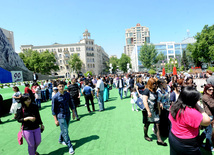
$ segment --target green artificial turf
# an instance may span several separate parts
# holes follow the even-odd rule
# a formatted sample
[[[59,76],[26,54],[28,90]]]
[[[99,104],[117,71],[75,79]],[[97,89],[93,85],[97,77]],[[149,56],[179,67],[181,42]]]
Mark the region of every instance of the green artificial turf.
[[[156,145],[156,138],[152,131],[153,124],[149,127],[149,136],[153,137],[153,142],[148,142],[144,140],[142,117],[142,113],[131,110],[130,98],[120,99],[117,88],[110,91],[110,98],[108,102],[105,102],[105,111],[99,112],[99,107],[95,98],[95,104],[96,112],[88,113],[87,109],[84,105],[85,101],[83,97],[81,97],[81,106],[77,110],[80,117],[80,121],[72,120],[70,122],[69,132],[70,138],[74,147],[76,155],[138,155],[142,154],[149,155],[169,155],[169,146],[165,147]],[[51,101],[43,103],[40,112],[45,128],[44,132],[42,134],[42,141],[37,150],[42,155],[56,155],[69,154],[67,146],[61,145],[58,142],[60,132],[60,128],[55,125],[53,117],[51,113]],[[24,144],[20,146],[17,141],[17,134],[21,125],[17,122],[11,120],[14,115],[9,115],[2,118],[3,124],[0,124],[0,131],[1,135],[0,142],[0,155],[26,155],[28,154],[26,141],[24,139]],[[164,141],[168,143],[168,138]]]

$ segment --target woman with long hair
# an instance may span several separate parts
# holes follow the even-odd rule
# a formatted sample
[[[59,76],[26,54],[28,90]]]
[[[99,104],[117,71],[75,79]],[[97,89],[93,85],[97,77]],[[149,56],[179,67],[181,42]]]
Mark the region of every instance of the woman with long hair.
[[[205,85],[204,89],[204,93],[202,97],[202,101],[205,112],[207,113],[211,120],[211,121],[213,120],[214,108],[214,97],[213,99],[214,95],[213,93],[214,91],[214,87],[210,84],[206,84],[208,85]],[[212,139],[211,141],[212,133],[212,125],[210,125],[206,127],[204,132],[202,133],[201,137],[201,139],[202,137],[201,142],[206,136],[206,140],[205,149],[209,151],[214,151],[214,150],[211,144],[212,144]],[[203,135],[205,135],[205,137],[203,138],[202,139]]]
[[[174,83],[173,86],[173,90],[170,95],[170,100],[171,104],[174,104],[177,100],[179,96],[181,90],[181,86],[177,83]]]
[[[136,81],[136,89],[139,96],[142,95],[145,87],[143,81],[142,82],[142,77],[138,77]]]
[[[163,79],[159,79],[157,83],[158,83],[158,87],[157,91],[158,95],[158,101],[157,99],[158,104],[160,107],[159,109],[160,123],[159,127],[161,136],[168,137],[170,128],[170,122],[168,118],[169,113],[170,101],[170,89],[165,80]]]
[[[38,106],[34,104],[32,104],[31,99],[28,94],[24,94],[21,98],[21,103],[22,107],[21,108],[17,110],[17,114],[16,119],[19,123],[22,123],[23,135],[26,140],[28,144],[28,151],[29,155],[38,155],[38,152],[36,152],[38,146],[41,142],[41,131],[45,130],[44,129],[44,128],[39,112]]]
[[[177,101],[171,106],[170,111],[169,118],[171,122],[171,131],[169,135],[170,151],[170,155],[190,154],[195,155],[200,155],[201,153],[199,147],[198,141],[199,127],[200,125],[207,126],[210,124],[210,118],[198,104],[197,102],[200,100],[200,93],[190,86],[187,86],[182,89]]]
[[[10,113],[14,114],[14,118],[12,119],[15,119],[17,111],[17,109],[21,107],[20,100],[20,99],[22,95],[22,93],[20,92],[18,87],[16,86],[14,86],[13,89],[14,93],[12,97],[12,105],[10,109]]]
[[[157,88],[156,80],[154,78],[150,78],[147,83],[146,88],[143,93],[143,103],[145,107],[145,110],[143,110],[143,114],[144,132],[144,136],[145,140],[149,141],[153,141],[152,140],[148,135],[148,129],[150,124],[153,123],[154,123],[156,127],[157,143],[158,145],[167,146],[167,143],[163,142],[160,135],[159,124],[160,119],[159,116],[160,106],[159,106],[157,101],[158,97],[156,90]]]

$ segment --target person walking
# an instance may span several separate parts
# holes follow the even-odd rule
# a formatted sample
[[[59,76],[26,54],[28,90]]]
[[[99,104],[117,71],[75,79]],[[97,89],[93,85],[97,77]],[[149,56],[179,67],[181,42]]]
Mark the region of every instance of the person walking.
[[[70,138],[68,133],[68,129],[70,121],[70,108],[72,111],[72,118],[75,119],[75,106],[71,100],[70,94],[69,93],[64,91],[64,84],[61,80],[58,84],[57,89],[58,87],[58,92],[53,96],[52,103],[52,115],[53,115],[56,126],[60,126],[61,131],[59,139],[59,143],[61,144],[65,144],[68,146],[70,155],[71,154],[75,154],[74,153],[73,145],[71,143]]]
[[[83,89],[83,94],[85,98],[86,103],[88,112],[90,113],[91,111],[89,105],[89,99],[90,101],[92,106],[92,110],[95,111],[93,97],[93,91],[91,87],[89,86],[89,82],[87,79],[85,82],[85,87]]]
[[[80,104],[80,89],[77,83],[76,84],[76,80],[77,79],[73,78],[71,80],[71,85],[68,86],[68,90],[71,96],[71,100],[75,106],[74,108],[77,121],[81,120],[80,119],[77,112],[77,108]]]
[[[99,106],[99,111],[103,111],[105,109],[104,106],[103,91],[104,93],[104,85],[103,81],[102,81],[100,76],[98,76],[97,79],[98,80],[96,86],[97,94],[97,98]]]
[[[119,90],[119,94],[122,101],[123,96],[123,92],[124,82],[120,74],[119,79],[117,82],[117,87]]]
[[[21,99],[21,108],[17,110],[17,114],[15,118],[19,123],[22,123],[23,135],[23,136],[26,140],[28,144],[28,151],[29,155],[39,155],[38,151],[37,153],[36,151],[38,147],[41,142],[41,131],[45,130],[44,129],[44,126],[40,116],[39,110],[37,105],[33,104],[32,104],[30,96],[28,94],[24,94],[20,99]]]

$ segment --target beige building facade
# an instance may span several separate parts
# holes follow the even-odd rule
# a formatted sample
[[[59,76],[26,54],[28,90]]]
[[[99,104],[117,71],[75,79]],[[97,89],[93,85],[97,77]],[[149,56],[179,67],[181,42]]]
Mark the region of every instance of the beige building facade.
[[[60,76],[63,76],[67,78],[73,77],[73,75],[77,75],[69,66],[68,62],[70,58],[70,56],[76,53],[77,53],[81,60],[82,60],[83,64],[81,72],[84,73],[88,71],[92,71],[92,73],[96,75],[104,73],[103,72],[103,71],[106,67],[106,61],[109,61],[109,57],[108,55],[101,46],[95,44],[93,39],[90,39],[90,34],[87,29],[83,34],[83,39],[78,42],[79,43],[69,44],[60,44],[56,43],[52,45],[39,46],[27,45],[22,45],[21,47],[21,51],[28,50],[28,49],[37,50],[38,52],[42,52],[48,50],[49,52],[53,52],[57,61],[57,65],[59,66],[59,71],[55,72]]]
[[[148,27],[142,26],[138,23],[135,27],[132,27],[128,29],[126,29],[125,35],[126,41],[126,45],[124,49],[124,53],[129,56],[131,56],[131,52],[132,52],[136,44],[144,44],[145,42],[150,43],[150,32]]]

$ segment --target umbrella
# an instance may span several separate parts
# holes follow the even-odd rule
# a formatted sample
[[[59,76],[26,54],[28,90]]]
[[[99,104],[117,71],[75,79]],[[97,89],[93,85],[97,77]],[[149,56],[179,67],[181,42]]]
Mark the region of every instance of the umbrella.
[[[173,75],[177,75],[177,71],[176,67],[173,67]]]
[[[166,72],[165,73],[165,68],[163,68],[162,71],[162,76],[165,76]]]

